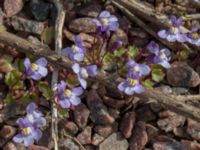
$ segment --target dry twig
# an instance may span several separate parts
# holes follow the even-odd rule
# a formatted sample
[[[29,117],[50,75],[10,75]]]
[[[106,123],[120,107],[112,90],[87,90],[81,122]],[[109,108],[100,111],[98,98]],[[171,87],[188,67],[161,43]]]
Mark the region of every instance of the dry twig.
[[[57,16],[55,28],[55,50],[57,55],[60,56],[61,56],[62,42],[62,33],[65,17],[65,11],[64,11],[62,3],[61,4],[60,0],[54,0],[54,5],[56,6],[57,10]],[[57,123],[58,117],[57,108],[55,103],[56,101],[56,97],[52,102],[52,120],[51,125],[52,133],[52,137],[54,141],[54,150],[58,150],[58,128]],[[58,74],[59,70],[58,68],[54,66],[54,70],[52,76],[52,80],[51,85],[52,89],[55,92],[58,80]]]

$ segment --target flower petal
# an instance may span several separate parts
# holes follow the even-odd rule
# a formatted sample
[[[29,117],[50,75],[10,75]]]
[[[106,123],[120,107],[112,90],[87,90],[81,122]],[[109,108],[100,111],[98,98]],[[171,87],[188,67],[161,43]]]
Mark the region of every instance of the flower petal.
[[[148,75],[149,74],[151,70],[150,67],[144,64],[139,64],[140,72],[144,75]]]
[[[37,141],[42,137],[42,133],[39,129],[35,129],[32,133],[33,138]]]
[[[127,86],[125,81],[121,82],[118,86],[118,88],[122,93],[124,91]]]
[[[79,61],[83,61],[85,56],[83,53],[76,53],[73,57],[74,60]]]
[[[32,79],[36,80],[40,80],[42,77],[40,73],[36,72],[35,71],[33,75],[31,75],[31,76]]]
[[[138,84],[139,85],[134,86],[134,88],[133,88],[135,92],[139,94],[143,92],[144,92],[144,87],[143,86]]]
[[[27,136],[29,137],[25,137],[24,140],[24,145],[27,147],[31,145],[33,145],[34,141],[33,137],[31,136]]]
[[[79,96],[83,94],[83,89],[80,87],[75,87],[77,88],[73,88],[72,91],[76,96]]]
[[[34,121],[35,126],[39,128],[42,127],[44,127],[46,124],[46,119],[42,117],[39,118]]]
[[[24,65],[27,71],[31,66],[31,63],[29,58],[26,58],[24,61]]]
[[[128,95],[133,95],[134,93],[134,88],[131,86],[125,88],[125,93]]]
[[[162,30],[158,32],[158,36],[161,38],[165,39],[168,35],[166,30]]]
[[[67,47],[67,48],[62,49],[61,54],[67,57],[69,57],[69,54],[72,53],[71,47]]]
[[[23,141],[24,137],[22,134],[17,134],[17,135],[13,137],[13,141],[17,143],[21,143]]]
[[[59,102],[62,108],[70,108],[70,103],[68,99],[63,99],[65,100],[60,100]]]
[[[111,22],[109,25],[109,30],[114,31],[116,31],[119,27],[119,23],[117,22]]]
[[[81,99],[78,97],[74,97],[70,99],[71,104],[75,106],[79,105],[81,103]]]
[[[48,72],[47,68],[43,67],[44,66],[39,66],[38,73],[43,77],[47,76]]]
[[[91,66],[87,66],[85,67],[90,77],[95,77],[97,74],[97,66],[95,65],[89,65]]]
[[[44,67],[47,65],[48,61],[43,57],[39,59],[36,61],[36,64],[40,65]]]
[[[80,83],[84,90],[85,88],[86,90],[87,84],[86,80],[82,79],[83,78],[78,78],[78,79]]]
[[[107,19],[111,22],[117,22],[118,20],[118,18],[116,16],[112,15]]]
[[[38,107],[35,103],[31,102],[26,108],[26,112],[29,113],[31,113],[37,109]]]
[[[110,17],[110,12],[105,10],[106,11],[102,11],[99,16],[101,18],[105,18]]]
[[[77,63],[76,63],[72,65],[72,69],[74,73],[78,74],[80,71],[80,65]]]
[[[167,69],[171,67],[170,63],[167,61],[163,61],[159,63],[161,65],[165,68]]]

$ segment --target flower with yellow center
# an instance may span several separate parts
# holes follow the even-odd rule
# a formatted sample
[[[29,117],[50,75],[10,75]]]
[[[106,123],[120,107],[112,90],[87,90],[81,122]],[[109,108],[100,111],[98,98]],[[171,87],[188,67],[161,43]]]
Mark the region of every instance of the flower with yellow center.
[[[103,25],[107,25],[108,23],[108,19],[104,18],[102,19],[101,20],[101,21]]]
[[[64,91],[64,96],[67,97],[71,94],[71,90],[67,89]]]
[[[192,37],[195,39],[197,39],[199,36],[199,34],[197,33],[192,33]]]
[[[129,79],[128,81],[132,86],[133,84],[133,86],[137,84],[137,80],[133,79]]]
[[[38,66],[37,64],[33,63],[31,64],[31,68],[33,71],[37,71],[39,67]]]
[[[170,30],[170,32],[175,34],[179,32],[179,29],[176,27],[171,27]]]
[[[32,131],[33,130],[29,127],[25,127],[27,128],[22,128],[21,130],[23,134],[27,135],[31,133]]]

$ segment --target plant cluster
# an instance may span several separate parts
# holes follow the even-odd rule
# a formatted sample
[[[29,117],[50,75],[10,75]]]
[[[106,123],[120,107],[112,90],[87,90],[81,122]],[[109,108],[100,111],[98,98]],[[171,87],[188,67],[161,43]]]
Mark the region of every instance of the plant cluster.
[[[102,11],[98,18],[94,19],[97,29],[92,47],[93,48],[87,49],[84,44],[80,36],[75,36],[74,39],[75,43],[70,47],[62,49],[62,55],[73,61],[74,64],[69,72],[66,80],[61,80],[57,85],[56,93],[52,94],[53,93],[48,83],[42,80],[48,75],[48,61],[44,58],[40,58],[32,63],[30,58],[25,58],[23,64],[25,68],[24,74],[16,71],[13,71],[6,76],[6,82],[11,91],[21,90],[25,93],[21,95],[19,100],[27,102],[28,100],[37,98],[37,95],[42,95],[45,99],[50,100],[56,97],[58,106],[62,109],[71,109],[80,104],[82,99],[80,97],[89,84],[86,78],[95,77],[98,73],[98,69],[102,67],[106,63],[108,64],[114,61],[118,66],[120,74],[126,74],[126,79],[119,83],[118,86],[119,91],[123,92],[128,95],[132,95],[135,93],[139,94],[145,91],[145,87],[152,87],[153,83],[162,81],[165,75],[163,70],[170,68],[170,64],[171,54],[169,49],[165,48],[160,48],[158,44],[152,41],[148,44],[145,51],[141,51],[136,48],[129,46],[124,46],[122,41],[116,40],[111,46],[107,46],[111,36],[111,32],[116,31],[119,27],[118,18],[107,11]],[[23,142],[25,146],[33,145],[34,141],[38,141],[42,136],[41,128],[42,128],[46,125],[46,121],[42,114],[35,103],[30,103],[26,109],[26,116],[17,120],[17,123],[20,128],[20,133],[15,136],[13,140],[18,143]],[[169,29],[159,31],[158,34],[161,38],[168,40],[170,42],[181,42],[179,43],[188,42],[200,46],[200,37],[197,29],[192,29],[192,31],[186,34],[181,33],[180,27],[182,22],[180,18],[177,19],[174,15],[171,18],[171,25]],[[16,98],[12,95],[7,95],[6,101],[9,105]],[[28,81],[29,87],[24,88],[24,83]],[[115,61],[119,59],[123,60],[121,62]],[[29,92],[24,92],[27,88]],[[98,43],[99,39],[103,42]]]

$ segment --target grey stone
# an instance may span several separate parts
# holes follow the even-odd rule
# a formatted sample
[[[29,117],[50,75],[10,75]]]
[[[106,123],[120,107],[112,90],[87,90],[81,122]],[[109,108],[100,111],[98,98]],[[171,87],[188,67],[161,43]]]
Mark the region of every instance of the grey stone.
[[[106,139],[99,145],[99,150],[127,150],[128,148],[128,143],[126,139],[124,139],[120,133],[114,133],[111,135]]]
[[[39,21],[43,21],[47,19],[49,14],[50,8],[50,3],[45,2],[42,0],[31,0],[30,5],[31,11],[35,19]]]

